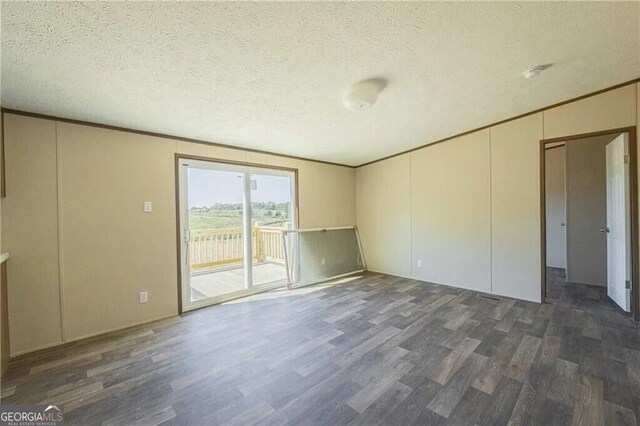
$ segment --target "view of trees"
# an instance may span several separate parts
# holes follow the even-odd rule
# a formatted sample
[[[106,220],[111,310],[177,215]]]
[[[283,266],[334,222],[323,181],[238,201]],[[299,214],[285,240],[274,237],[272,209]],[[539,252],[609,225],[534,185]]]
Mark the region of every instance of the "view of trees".
[[[191,207],[189,213],[190,229],[208,229],[238,227],[242,226],[242,203],[217,203],[211,206]],[[285,222],[289,219],[290,202],[282,203],[270,202],[251,202],[251,215],[253,219],[263,225],[279,224]]]

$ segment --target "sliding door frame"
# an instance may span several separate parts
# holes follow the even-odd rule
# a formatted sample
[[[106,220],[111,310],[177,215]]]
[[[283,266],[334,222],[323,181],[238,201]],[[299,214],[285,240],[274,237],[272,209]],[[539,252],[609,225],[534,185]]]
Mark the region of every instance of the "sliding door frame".
[[[191,160],[212,163],[216,163],[249,168],[274,170],[292,173],[294,189],[293,194],[296,197],[292,206],[294,218],[294,227],[299,228],[299,174],[297,168],[283,167],[265,164],[245,162],[218,158],[175,153],[174,158],[175,190],[176,220],[176,242],[177,264],[177,277],[178,311],[179,315],[183,313],[183,272],[182,259],[183,255],[182,244],[182,230],[181,215],[182,217],[180,174],[180,161]],[[246,296],[243,294],[238,297]],[[269,289],[265,287],[265,291]],[[193,308],[198,309],[199,307]]]
[[[546,243],[546,183],[545,160],[546,145],[550,144],[600,136],[628,133],[629,137],[629,174],[630,182],[629,189],[631,230],[630,228],[632,273],[632,299],[631,314],[636,321],[640,321],[640,270],[639,266],[640,258],[639,254],[640,244],[638,230],[639,224],[638,187],[638,179],[637,126],[630,126],[621,128],[540,140],[539,148],[540,174],[540,201],[541,211],[540,215],[541,229],[541,302],[546,302],[547,287],[546,282]]]

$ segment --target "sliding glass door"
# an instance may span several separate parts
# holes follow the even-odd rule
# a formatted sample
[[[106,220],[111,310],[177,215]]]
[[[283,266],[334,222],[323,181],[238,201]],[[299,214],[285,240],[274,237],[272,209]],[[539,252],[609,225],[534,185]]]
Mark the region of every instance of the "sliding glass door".
[[[282,230],[293,228],[295,223],[295,171],[272,169],[189,159],[179,159],[179,188],[181,249],[182,307],[185,311],[286,285],[286,274],[282,241]]]

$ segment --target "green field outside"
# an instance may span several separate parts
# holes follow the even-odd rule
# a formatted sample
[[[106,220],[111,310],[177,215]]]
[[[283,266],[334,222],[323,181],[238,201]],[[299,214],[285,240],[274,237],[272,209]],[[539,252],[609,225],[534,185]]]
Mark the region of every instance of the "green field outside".
[[[189,212],[189,228],[193,230],[204,229],[212,229],[242,227],[242,206],[239,204],[216,204],[215,206],[207,207],[192,207]],[[288,219],[289,203],[279,203],[268,202],[264,203],[252,203],[252,217],[254,224],[257,220],[262,225],[268,225],[274,223],[282,223]]]

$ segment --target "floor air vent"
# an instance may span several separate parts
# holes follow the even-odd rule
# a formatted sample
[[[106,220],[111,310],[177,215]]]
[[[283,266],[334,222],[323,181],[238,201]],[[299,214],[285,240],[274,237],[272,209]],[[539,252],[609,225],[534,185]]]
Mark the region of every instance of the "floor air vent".
[[[478,295],[478,297],[480,297],[496,301],[501,301],[502,299],[497,297],[486,295]]]

